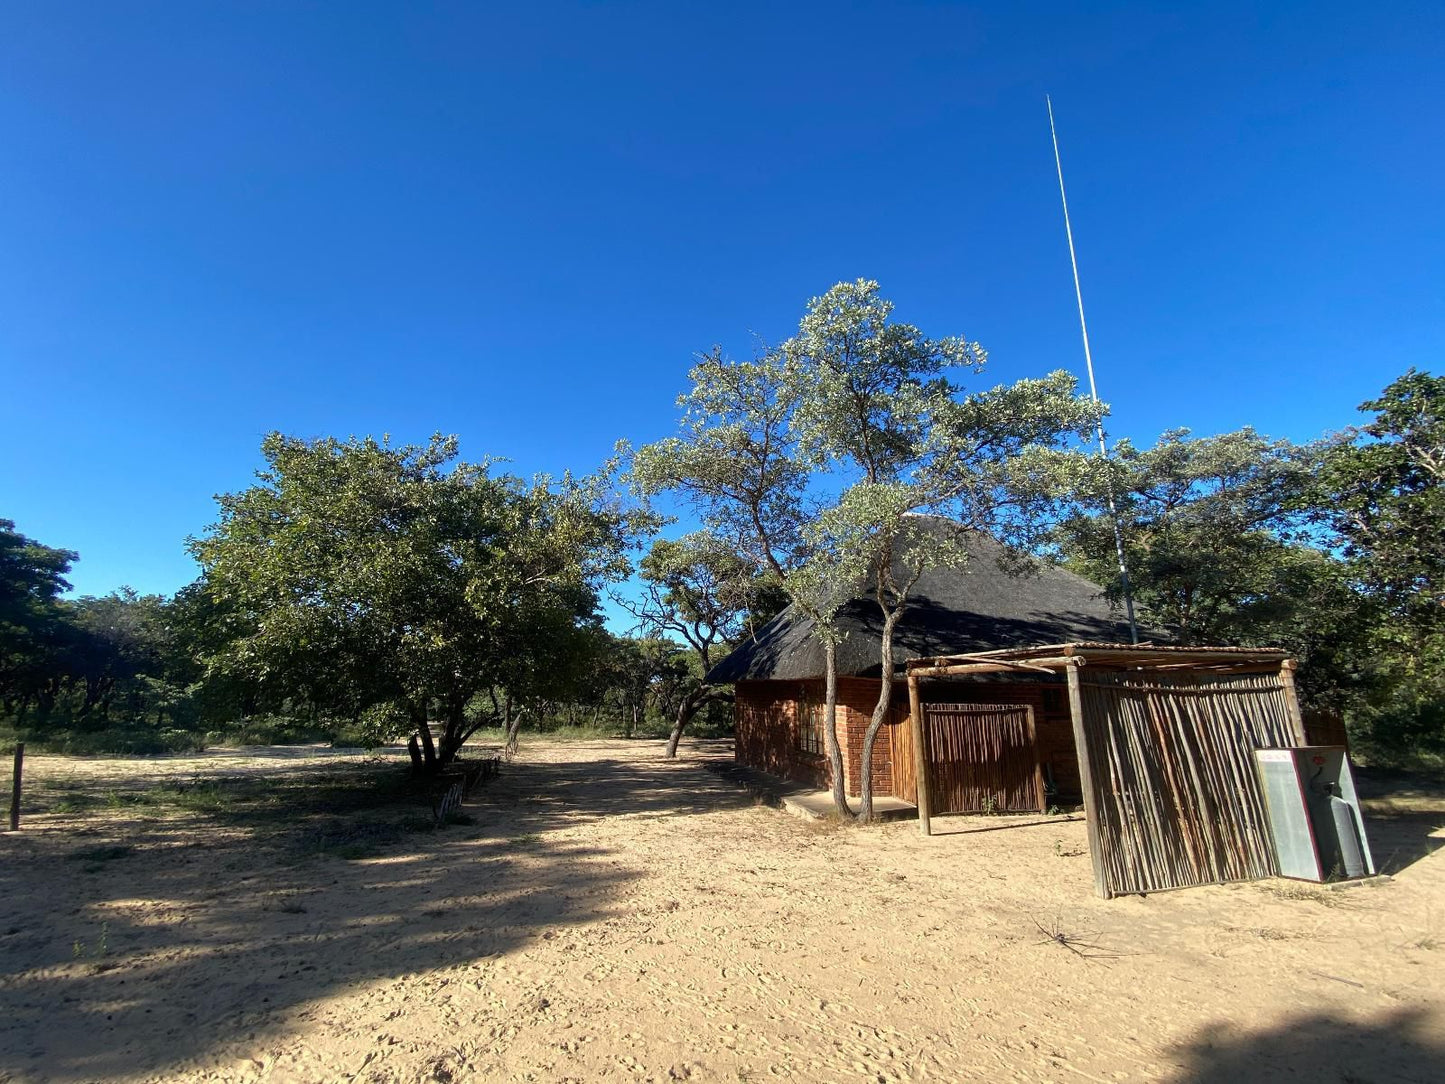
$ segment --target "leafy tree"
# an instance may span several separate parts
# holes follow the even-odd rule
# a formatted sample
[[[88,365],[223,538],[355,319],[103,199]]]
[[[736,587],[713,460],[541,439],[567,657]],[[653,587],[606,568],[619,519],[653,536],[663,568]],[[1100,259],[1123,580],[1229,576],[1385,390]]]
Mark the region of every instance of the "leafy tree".
[[[1367,643],[1357,652],[1363,685],[1352,723],[1364,739],[1390,750],[1445,749],[1445,543],[1445,379],[1411,369],[1359,408],[1374,413],[1373,420],[1332,440],[1323,450],[1318,476],[1308,499],[1316,521],[1331,530],[1362,593],[1369,620]]]
[[[1363,403],[1359,409],[1374,412],[1374,420],[1341,436],[1326,449],[1316,490],[1316,507],[1341,541],[1361,580],[1397,620],[1424,636],[1445,629],[1445,458],[1445,379],[1412,369],[1386,387],[1380,398]]]
[[[1254,643],[1262,630],[1288,621],[1294,611],[1289,592],[1309,569],[1323,570],[1316,551],[1300,548],[1307,537],[1298,507],[1310,474],[1310,450],[1259,435],[1251,427],[1216,436],[1194,439],[1186,428],[1167,431],[1153,448],[1141,449],[1121,440],[1109,468],[1097,463],[1080,479],[1072,510],[1064,517],[1056,537],[1065,556],[1078,571],[1105,586],[1116,601],[1122,593],[1104,490],[1112,470],[1135,597],[1149,623],[1184,644]]]
[[[978,371],[985,359],[981,347],[962,339],[929,339],[913,326],[892,321],[892,304],[880,297],[876,282],[841,283],[810,304],[795,337],[751,362],[727,362],[714,350],[691,371],[693,389],[679,401],[684,410],[683,435],[638,450],[634,470],[647,490],[675,489],[696,506],[711,534],[750,561],[812,621],[822,643],[825,666],[824,732],[837,808],[848,813],[836,732],[836,611],[862,583],[883,611],[883,689],[865,740],[861,818],[872,817],[871,755],[891,697],[893,632],[919,576],[928,565],[962,563],[966,553],[962,535],[907,531],[907,515],[917,511],[942,512],[970,526],[1017,534],[1031,528],[1034,509],[1046,505],[1059,459],[1045,454],[1093,418],[1064,373],[967,396],[948,376],[959,369]]]
[[[637,449],[632,461],[633,480],[646,495],[673,490],[694,506],[710,534],[751,563],[765,583],[785,593],[791,603],[812,619],[822,642],[825,664],[824,733],[835,805],[845,816],[849,811],[844,786],[842,753],[836,738],[837,677],[835,616],[842,602],[819,556],[809,551],[806,533],[818,510],[805,499],[811,472],[792,426],[801,384],[780,352],[767,350],[749,362],[731,361],[716,348],[701,356],[690,371],[691,389],[677,400],[683,412],[682,434]]]
[[[929,566],[962,567],[967,561],[966,528],[1013,536],[1016,541],[1035,537],[1061,464],[1060,449],[1093,421],[1093,406],[1076,394],[1073,378],[1064,372],[968,395],[952,375],[983,370],[987,356],[979,344],[960,338],[929,339],[915,326],[893,320],[893,304],[881,297],[876,281],[841,283],[810,303],[797,334],[781,347],[798,390],[793,425],[808,464],[840,477],[849,487],[813,524],[807,540],[843,584],[863,584],[881,611],[880,656],[881,688],[861,749],[860,820],[872,818],[872,759],[876,738],[889,713],[894,675],[893,638],[918,579]],[[948,532],[910,530],[908,516],[916,512],[944,513],[961,529]]]
[[[67,645],[69,631],[59,596],[71,586],[64,578],[79,555],[72,551],[46,546],[18,532],[13,520],[0,519],[0,702],[23,718],[28,705],[37,701],[45,711],[52,705],[60,684],[60,658]]]
[[[155,705],[162,716],[167,709],[174,710],[183,693],[170,687],[166,672],[175,653],[170,634],[166,600],[160,595],[142,596],[128,587],[104,597],[82,597],[68,607],[68,617],[77,635],[73,638],[67,675],[84,690],[79,714],[95,716],[98,724],[108,723],[117,698],[126,719],[143,718]]]
[[[579,627],[597,623],[597,588],[626,571],[627,518],[607,505],[603,478],[524,481],[492,472],[489,464],[459,462],[455,438],[433,437],[427,444],[397,447],[370,439],[303,441],[272,433],[261,446],[267,465],[252,488],[220,497],[220,520],[190,547],[203,569],[205,590],[236,631],[212,660],[213,669],[242,675],[262,686],[290,691],[389,729],[405,720],[416,770],[434,773],[452,760],[477,728],[500,721],[491,709],[497,689],[524,687]]]
[[[759,569],[720,539],[706,532],[695,532],[676,540],[657,539],[638,568],[644,592],[640,600],[620,600],[638,620],[640,625],[654,634],[679,636],[694,653],[698,672],[679,701],[666,748],[666,757],[673,758],[688,722],[707,702],[731,699],[727,689],[707,685],[705,679],[715,660],[715,647],[734,645],[768,602]]]

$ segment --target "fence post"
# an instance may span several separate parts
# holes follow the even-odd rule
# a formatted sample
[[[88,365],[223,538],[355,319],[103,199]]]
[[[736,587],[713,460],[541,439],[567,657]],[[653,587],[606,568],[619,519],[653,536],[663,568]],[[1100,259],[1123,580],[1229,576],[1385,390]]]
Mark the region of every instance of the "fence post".
[[[914,759],[916,782],[916,802],[920,830],[924,836],[931,835],[931,798],[927,773],[928,760],[923,726],[918,678],[910,673],[907,678],[910,708],[909,722],[914,749]]]
[[[26,745],[22,742],[16,745],[14,753],[13,782],[10,807],[9,826],[10,831],[18,831],[20,819],[20,809],[24,751]]]

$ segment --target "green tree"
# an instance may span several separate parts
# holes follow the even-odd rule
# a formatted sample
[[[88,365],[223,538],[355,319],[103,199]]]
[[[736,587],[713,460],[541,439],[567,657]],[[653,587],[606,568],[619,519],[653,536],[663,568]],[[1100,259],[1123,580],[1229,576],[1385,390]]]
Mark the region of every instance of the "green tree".
[[[166,675],[176,649],[171,637],[166,599],[158,595],[143,596],[127,587],[104,597],[84,597],[67,606],[67,616],[75,631],[66,674],[84,692],[78,714],[94,717],[96,726],[111,722],[115,708],[124,721],[143,721],[152,709],[159,713],[155,721],[159,726],[167,710],[174,711],[184,693],[170,685]]]
[[[846,816],[849,811],[844,785],[842,752],[836,737],[837,680],[835,615],[843,602],[827,572],[825,555],[810,551],[806,534],[819,509],[806,498],[811,471],[799,446],[793,422],[801,386],[781,352],[770,350],[745,363],[729,360],[716,348],[700,357],[690,371],[691,388],[677,402],[683,413],[681,434],[637,449],[632,462],[633,480],[645,495],[675,491],[695,508],[710,534],[751,563],[765,584],[785,593],[790,603],[811,618],[823,645],[825,668],[824,729],[835,806]]]
[[[1290,592],[1310,569],[1324,570],[1316,550],[1306,550],[1300,503],[1311,475],[1311,450],[1261,436],[1250,428],[1215,436],[1194,439],[1186,428],[1167,431],[1153,448],[1141,449],[1121,440],[1109,465],[1092,462],[1090,471],[1079,479],[1074,502],[1055,537],[1074,569],[1101,583],[1117,601],[1122,593],[1105,490],[1112,471],[1135,598],[1149,624],[1184,644],[1256,643],[1261,632],[1291,618]]]
[[[1362,404],[1360,410],[1375,412],[1374,420],[1339,437],[1324,451],[1314,506],[1340,539],[1361,580],[1397,620],[1425,636],[1445,628],[1445,458],[1445,379],[1412,369],[1386,387],[1380,398]]]
[[[243,675],[260,686],[294,691],[341,713],[372,718],[385,730],[404,720],[416,769],[432,773],[451,761],[478,727],[501,722],[492,708],[497,690],[522,686],[577,628],[597,622],[597,591],[602,583],[625,573],[629,523],[606,500],[605,478],[524,481],[457,458],[456,439],[437,436],[425,445],[397,447],[370,439],[303,441],[272,433],[261,446],[267,465],[252,488],[220,497],[220,520],[190,547],[202,567],[205,589],[235,631],[211,662],[214,669]]]
[[[20,533],[12,520],[0,519],[0,702],[22,721],[30,705],[37,704],[46,712],[53,704],[61,683],[62,669],[61,657],[69,645],[70,632],[59,596],[71,587],[65,578],[78,555],[73,551],[46,546]]]
[[[1182,643],[1282,647],[1301,662],[1299,685],[1303,699],[1311,706],[1336,709],[1358,698],[1379,672],[1368,648],[1375,608],[1357,588],[1353,574],[1329,538],[1311,523],[1320,448],[1269,439],[1246,427],[1238,431],[1197,439],[1183,429],[1166,432],[1154,447],[1141,450],[1122,440],[1109,466],[1093,461],[1071,495],[1072,503],[1054,535],[1058,549],[1071,568],[1104,585],[1116,601],[1122,592],[1107,505],[1108,471],[1112,471],[1132,582],[1146,634]]]
[[[824,730],[836,807],[847,814],[841,754],[836,741],[836,612],[860,586],[874,597],[883,612],[883,690],[865,741],[861,817],[871,818],[871,755],[891,695],[893,630],[907,607],[910,592],[925,566],[964,561],[963,534],[907,531],[907,514],[923,510],[949,515],[965,526],[1018,535],[1028,532],[1055,487],[1060,464],[1057,445],[1093,419],[1067,373],[965,396],[949,374],[982,368],[985,356],[979,345],[959,338],[929,339],[914,326],[892,321],[892,307],[871,281],[841,283],[810,303],[795,337],[751,362],[727,362],[715,350],[691,370],[692,388],[679,402],[684,411],[682,435],[638,450],[633,469],[647,491],[675,490],[695,506],[711,535],[753,563],[812,622],[822,643],[825,667]]]
[[[707,684],[705,679],[715,660],[715,648],[735,645],[762,608],[768,608],[767,588],[758,568],[721,539],[706,532],[694,532],[676,540],[657,539],[638,567],[643,593],[639,599],[619,599],[645,629],[655,635],[680,637],[694,655],[697,671],[677,705],[665,752],[667,757],[674,758],[684,730],[695,714],[708,702],[730,700],[728,690]]]
[[[1309,502],[1316,521],[1331,530],[1373,617],[1362,659],[1363,687],[1352,722],[1360,737],[1392,751],[1445,748],[1445,542],[1445,379],[1411,369],[1359,408],[1375,415],[1367,424],[1347,431],[1326,445]]]
[[[982,371],[987,357],[980,344],[956,337],[935,339],[893,318],[893,304],[881,296],[876,281],[841,283],[811,302],[797,333],[781,347],[798,388],[793,424],[806,462],[847,484],[842,496],[812,524],[807,541],[832,569],[837,582],[862,586],[881,609],[880,691],[862,746],[859,819],[872,818],[872,760],[876,738],[888,715],[893,693],[895,628],[907,610],[913,587],[927,567],[962,567],[966,562],[968,529],[1030,541],[1037,536],[1070,439],[1087,430],[1094,417],[1093,405],[1076,394],[1074,378],[1063,372],[967,395],[955,374]],[[909,515],[918,512],[943,513],[959,527],[952,531],[909,530]]]

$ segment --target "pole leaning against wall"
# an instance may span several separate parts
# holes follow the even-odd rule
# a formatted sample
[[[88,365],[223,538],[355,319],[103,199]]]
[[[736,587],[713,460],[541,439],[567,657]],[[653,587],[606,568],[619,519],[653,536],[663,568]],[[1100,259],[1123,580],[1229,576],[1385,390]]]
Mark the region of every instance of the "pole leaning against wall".
[[[928,782],[927,763],[918,678],[910,673],[907,679],[910,711],[910,728],[913,742],[916,783],[916,802],[920,830],[924,836],[931,835],[931,799]]]

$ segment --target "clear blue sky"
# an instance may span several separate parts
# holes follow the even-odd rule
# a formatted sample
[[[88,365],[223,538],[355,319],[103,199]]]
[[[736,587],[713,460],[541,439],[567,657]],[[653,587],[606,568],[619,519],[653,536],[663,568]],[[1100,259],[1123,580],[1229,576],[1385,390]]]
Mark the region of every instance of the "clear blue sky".
[[[182,541],[213,520],[212,494],[247,485],[268,429],[303,435],[460,433],[466,456],[507,455],[520,472],[595,467],[619,436],[642,442],[670,433],[691,353],[716,342],[746,354],[752,334],[785,338],[810,297],[842,278],[877,277],[903,317],[933,334],[963,333],[990,348],[992,381],[1082,365],[1043,94],[1055,97],[1101,393],[1114,405],[1113,433],[1149,441],[1174,424],[1208,433],[1248,425],[1300,439],[1352,422],[1355,405],[1411,365],[1440,372],[1445,321],[1445,127],[1445,4],[1270,4],[1163,11],[1168,5],[563,5],[10,3],[0,17],[0,514],[42,541],[79,550],[76,589],[172,591],[195,575]]]

